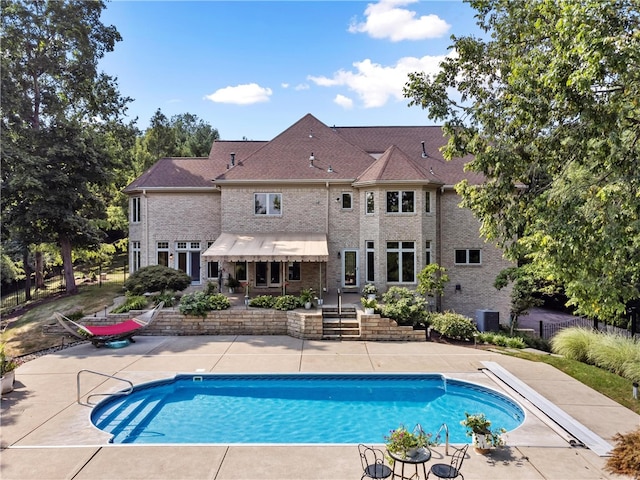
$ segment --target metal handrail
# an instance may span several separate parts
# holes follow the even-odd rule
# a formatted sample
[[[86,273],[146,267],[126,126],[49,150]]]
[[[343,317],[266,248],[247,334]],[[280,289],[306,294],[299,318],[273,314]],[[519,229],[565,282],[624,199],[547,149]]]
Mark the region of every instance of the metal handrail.
[[[133,383],[129,380],[120,378],[115,376],[87,369],[81,369],[77,374],[77,403],[84,406],[88,406],[92,407],[96,405],[96,403],[91,403],[90,400],[93,396],[111,396],[128,395],[133,392],[134,388]],[[86,403],[81,401],[80,377],[82,372],[89,373],[120,381],[129,384],[129,388],[123,391],[110,393],[96,393],[88,395],[86,399]]]
[[[438,436],[443,429],[445,430],[445,455],[448,456],[449,454],[449,431],[448,426],[444,422],[439,429],[436,435],[437,438]]]

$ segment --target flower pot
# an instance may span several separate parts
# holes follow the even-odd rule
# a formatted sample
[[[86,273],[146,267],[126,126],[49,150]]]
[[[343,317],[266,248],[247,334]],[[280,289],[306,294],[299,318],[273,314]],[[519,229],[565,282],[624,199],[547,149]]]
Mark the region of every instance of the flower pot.
[[[419,450],[419,447],[413,447],[415,448],[408,449],[406,453],[407,457],[413,457],[418,454]]]
[[[375,313],[375,309],[373,308],[365,308],[365,314],[368,315],[373,315]]]
[[[311,309],[311,302],[305,302],[304,307],[304,308],[308,310]]]
[[[376,299],[376,294],[367,294],[367,299],[372,300]]]
[[[473,433],[472,437],[474,449],[477,454],[481,454],[483,455],[488,453],[491,449],[490,436],[485,434]]]
[[[1,378],[1,393],[3,394],[8,393],[12,391],[15,380],[15,371],[13,370],[8,372],[3,376]]]

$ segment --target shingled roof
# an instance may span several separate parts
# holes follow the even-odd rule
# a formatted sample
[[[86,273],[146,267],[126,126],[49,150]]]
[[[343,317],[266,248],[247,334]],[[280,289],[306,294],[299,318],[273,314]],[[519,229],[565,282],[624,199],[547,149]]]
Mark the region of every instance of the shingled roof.
[[[452,185],[465,178],[474,185],[483,181],[480,175],[464,171],[464,165],[470,158],[445,161],[439,149],[447,142],[439,126],[350,127],[329,127],[309,113],[270,141],[214,141],[208,158],[162,158],[126,188],[127,193],[153,188],[210,188],[215,184],[256,181],[285,182],[317,182],[334,181],[364,184],[372,182],[411,181]]]
[[[341,136],[308,113],[301,119],[258,150],[238,162],[235,167],[216,178],[216,182],[266,180],[280,181],[297,180],[318,180],[322,181],[339,179],[354,180],[375,161],[366,151],[348,142]]]

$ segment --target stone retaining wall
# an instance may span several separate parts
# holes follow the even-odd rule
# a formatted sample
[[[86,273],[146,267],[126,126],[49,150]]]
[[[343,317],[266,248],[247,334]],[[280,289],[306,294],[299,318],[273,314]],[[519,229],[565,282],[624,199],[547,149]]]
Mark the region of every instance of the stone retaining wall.
[[[190,336],[201,335],[286,335],[296,338],[311,340],[319,340],[323,338],[323,322],[321,310],[308,311],[294,310],[288,311],[251,308],[247,309],[233,309],[209,312],[207,317],[187,316],[174,309],[162,309],[153,323],[141,331],[140,335]],[[378,314],[366,315],[358,310],[358,316],[361,326],[361,336],[354,340],[387,341],[425,341],[425,331],[415,330],[409,326],[398,326],[394,320],[383,318]],[[82,323],[97,325],[109,325],[123,321],[143,312],[133,311],[127,314],[109,314],[105,317],[86,317]]]

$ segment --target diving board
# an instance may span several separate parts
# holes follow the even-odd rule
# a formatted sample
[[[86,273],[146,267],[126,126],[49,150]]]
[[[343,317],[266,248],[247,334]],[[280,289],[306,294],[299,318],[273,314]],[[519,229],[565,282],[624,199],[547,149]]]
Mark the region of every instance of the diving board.
[[[502,381],[525,398],[552,420],[599,456],[609,456],[613,446],[558,407],[505,369],[496,362],[486,361],[481,361],[485,368]]]

